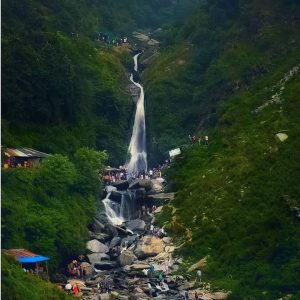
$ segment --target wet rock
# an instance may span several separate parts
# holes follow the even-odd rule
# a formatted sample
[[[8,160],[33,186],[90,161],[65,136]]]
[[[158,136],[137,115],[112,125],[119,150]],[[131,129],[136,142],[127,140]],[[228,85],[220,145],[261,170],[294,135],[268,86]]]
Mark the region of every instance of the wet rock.
[[[119,237],[114,237],[111,241],[109,245],[110,250],[111,249],[119,245],[120,245],[121,241],[121,238]]]
[[[88,254],[87,256],[91,264],[93,265],[101,261],[106,260],[110,260],[110,256],[104,253],[91,253],[93,254]]]
[[[94,221],[92,225],[92,231],[95,233],[101,233],[104,229],[105,228],[104,223],[103,225],[100,221],[95,218],[94,217]]]
[[[132,220],[126,223],[126,227],[132,231],[144,231],[146,225],[144,221],[140,219],[134,219],[136,220]]]
[[[105,233],[99,233],[89,232],[89,234],[92,239],[96,239],[102,242],[103,242],[107,241],[110,237],[111,236]]]
[[[106,232],[109,236],[114,237],[118,236],[118,232],[116,228],[116,227],[109,223],[106,223],[105,226],[105,234]]]
[[[115,261],[103,261],[96,263],[94,266],[94,267],[96,271],[99,270],[110,270],[116,267],[117,267],[117,262]]]
[[[119,190],[123,191],[127,190],[129,186],[129,182],[126,180],[117,180],[116,182],[112,184],[113,186],[117,188],[117,190]]]
[[[137,235],[131,235],[133,236],[128,236],[122,239],[121,244],[122,245],[126,245],[126,243],[128,247],[132,245],[137,239]]]
[[[191,272],[197,269],[200,269],[204,267],[205,265],[206,267],[207,262],[207,258],[205,257],[203,258],[196,263],[191,266],[188,270],[188,272]]]
[[[126,250],[124,250],[120,255],[118,258],[118,262],[119,262],[121,266],[131,265],[136,259],[137,261],[137,258],[132,251]]]
[[[109,248],[104,244],[95,239],[87,242],[86,247],[88,250],[94,253],[107,253],[109,252]]]
[[[146,191],[148,191],[152,189],[153,185],[152,181],[149,179],[137,179],[133,181],[129,184],[129,189],[132,189],[145,188]]]
[[[113,201],[118,202],[120,203],[122,198],[122,195],[123,193],[119,191],[112,191],[109,196],[109,199]]]
[[[138,242],[137,247],[135,251],[134,252],[135,254],[139,259],[157,255],[158,254],[164,251],[164,244],[163,240],[157,237],[153,236],[145,236],[140,240]]]

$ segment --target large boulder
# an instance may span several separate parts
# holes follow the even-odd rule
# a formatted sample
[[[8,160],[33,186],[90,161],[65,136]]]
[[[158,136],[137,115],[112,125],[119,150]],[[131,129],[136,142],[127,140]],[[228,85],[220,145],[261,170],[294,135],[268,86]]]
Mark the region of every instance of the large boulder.
[[[134,254],[134,253],[128,250],[124,250],[120,255],[118,258],[118,262],[119,262],[121,266],[131,265],[136,259],[137,261],[137,257]]]
[[[116,202],[120,203],[122,198],[122,192],[118,191],[112,191],[109,196],[109,199]]]
[[[129,186],[129,182],[126,180],[118,180],[112,184],[113,186],[117,188],[117,190],[121,190],[122,191],[127,190]]]
[[[86,270],[86,276],[89,277],[93,275],[93,267],[87,262],[82,262],[81,265],[82,268]]]
[[[116,246],[120,245],[121,241],[121,238],[119,237],[114,237],[111,241],[109,245],[110,250],[111,249],[115,247]]]
[[[147,191],[151,190],[153,185],[151,180],[149,179],[137,179],[133,181],[129,184],[129,189],[132,189],[145,188],[146,192]]]
[[[92,225],[92,231],[95,233],[101,233],[104,229],[105,228],[104,224],[101,223],[98,219],[94,218],[94,221]]]
[[[164,248],[165,246],[163,240],[157,237],[153,236],[145,236],[138,242],[137,247],[134,252],[136,256],[140,259],[147,258],[145,257],[155,256],[161,252],[164,252]]]
[[[128,236],[123,238],[121,242],[121,245],[123,245],[127,244],[128,247],[132,245],[137,239],[137,235],[131,235],[133,236]]]
[[[117,266],[117,262],[115,261],[103,261],[96,263],[94,266],[95,271],[97,272],[99,270],[110,270],[116,267]]]
[[[146,224],[143,220],[139,219],[135,219],[130,221],[129,220],[126,224],[126,227],[132,231],[144,231]]]
[[[87,242],[86,247],[88,250],[94,253],[107,253],[109,252],[109,248],[104,244],[95,239]]]
[[[277,133],[275,136],[276,139],[280,142],[284,142],[288,137],[288,135],[284,133]]]
[[[110,256],[104,253],[91,253],[93,254],[88,254],[87,256],[91,264],[94,265],[94,264],[104,260],[110,260]]]
[[[111,237],[115,237],[118,236],[118,231],[115,226],[109,223],[106,223],[105,226],[104,230],[106,234],[107,234]]]
[[[160,181],[153,179],[151,181],[152,185],[151,189],[148,192],[148,194],[155,194],[164,192],[164,188],[162,183]]]
[[[109,238],[110,240],[110,235],[109,235],[105,233],[99,233],[89,232],[89,234],[92,239],[96,239],[102,242],[104,242],[108,240]]]

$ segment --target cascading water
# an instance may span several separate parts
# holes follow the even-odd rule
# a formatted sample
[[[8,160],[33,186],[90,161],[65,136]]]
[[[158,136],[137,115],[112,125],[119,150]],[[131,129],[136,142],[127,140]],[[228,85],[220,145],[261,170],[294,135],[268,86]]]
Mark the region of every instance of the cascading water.
[[[127,169],[127,174],[129,178],[131,177],[138,176],[142,172],[147,171],[147,162],[146,139],[145,114],[144,105],[144,91],[143,87],[139,83],[135,82],[133,78],[133,74],[131,74],[130,79],[136,87],[137,86],[140,90],[140,95],[136,105],[136,111],[134,123],[130,143],[128,148],[128,152],[130,155],[130,160],[126,163]],[[134,56],[134,70],[137,71],[138,69],[138,61],[137,63],[138,56],[142,53],[139,53]]]
[[[147,171],[147,163],[146,140],[145,115],[144,106],[144,91],[142,85],[134,81],[132,73],[130,79],[136,87],[137,86],[140,90],[140,95],[136,105],[136,110],[132,134],[128,150],[130,157],[129,161],[126,163],[127,169],[127,177],[130,178],[138,176],[142,172]],[[136,213],[135,191],[128,191],[122,194],[120,203],[109,199],[111,193],[107,194],[106,198],[102,201],[105,207],[106,215],[111,223],[115,225],[120,225],[124,222],[130,220]],[[137,61],[138,57],[141,53],[134,55],[134,70],[138,72],[138,63]]]
[[[129,192],[122,194],[122,195],[120,203],[113,201],[109,199],[111,193],[108,193],[105,199],[103,200],[102,201],[104,205],[105,209],[106,215],[111,223],[115,225],[120,225],[126,221],[131,220],[132,216],[134,216],[136,211],[136,205],[131,191],[127,191]]]

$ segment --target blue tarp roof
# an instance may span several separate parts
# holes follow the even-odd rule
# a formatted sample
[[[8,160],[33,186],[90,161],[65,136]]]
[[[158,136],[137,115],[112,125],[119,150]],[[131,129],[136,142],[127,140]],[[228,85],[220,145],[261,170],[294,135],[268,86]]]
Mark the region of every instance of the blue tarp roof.
[[[8,254],[12,255],[17,260],[22,263],[34,263],[49,260],[49,258],[47,257],[36,254],[25,249],[8,249],[10,250],[6,250]]]
[[[44,256],[34,256],[32,257],[16,257],[17,260],[22,263],[32,263],[44,261],[49,260],[49,258]]]

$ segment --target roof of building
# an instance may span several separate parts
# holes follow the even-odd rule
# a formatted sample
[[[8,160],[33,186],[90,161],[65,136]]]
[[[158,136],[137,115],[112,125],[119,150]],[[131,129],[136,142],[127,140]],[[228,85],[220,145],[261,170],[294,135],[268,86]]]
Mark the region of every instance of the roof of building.
[[[6,250],[6,253],[16,258],[19,262],[24,263],[32,263],[44,261],[49,260],[49,258],[47,257],[36,254],[25,249],[8,249],[10,250]]]
[[[31,158],[29,157],[36,158],[41,158],[49,156],[49,154],[42,152],[29,148],[18,148],[16,149],[12,148],[9,148],[5,149],[5,155],[9,157],[24,157]]]

